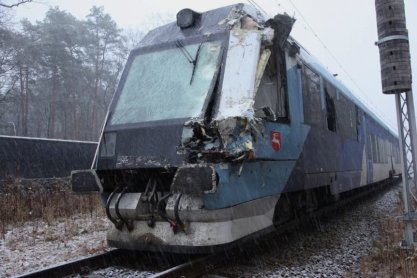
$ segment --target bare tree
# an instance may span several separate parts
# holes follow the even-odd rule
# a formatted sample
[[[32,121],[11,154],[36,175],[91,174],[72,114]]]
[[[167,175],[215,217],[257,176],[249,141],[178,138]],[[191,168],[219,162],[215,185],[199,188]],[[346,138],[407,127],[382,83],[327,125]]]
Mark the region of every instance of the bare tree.
[[[20,6],[20,5],[32,2],[32,0],[19,0],[12,2],[11,4],[7,4],[3,1],[0,1],[0,7],[7,8],[12,8]]]

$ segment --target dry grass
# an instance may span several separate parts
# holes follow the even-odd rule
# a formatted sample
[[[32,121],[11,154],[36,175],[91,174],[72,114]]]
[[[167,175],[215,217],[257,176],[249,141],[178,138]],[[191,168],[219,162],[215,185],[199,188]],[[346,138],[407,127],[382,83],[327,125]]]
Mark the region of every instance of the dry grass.
[[[404,225],[401,218],[391,216],[381,220],[377,224],[379,227],[380,235],[378,240],[372,242],[373,251],[370,256],[362,259],[361,264],[361,277],[417,277],[417,249],[411,250],[405,250],[400,247],[400,243],[403,239]],[[400,194],[396,214],[401,216],[403,210],[402,206],[401,193]]]
[[[100,199],[97,194],[85,195],[72,194],[68,180],[60,179],[53,180],[33,181],[17,180],[10,180],[3,182],[0,186],[0,236],[4,235],[8,225],[18,225],[27,221],[42,220],[49,224],[55,219],[62,217],[68,218],[73,215],[78,214],[82,214],[92,216],[99,216],[105,214],[100,203]],[[69,221],[65,226],[65,232],[68,236],[73,233],[75,229]]]

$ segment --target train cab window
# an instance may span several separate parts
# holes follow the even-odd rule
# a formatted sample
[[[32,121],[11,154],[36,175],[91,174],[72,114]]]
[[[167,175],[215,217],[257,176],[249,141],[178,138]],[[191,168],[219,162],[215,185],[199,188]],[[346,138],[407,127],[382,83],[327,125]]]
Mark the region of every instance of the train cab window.
[[[330,83],[326,82],[324,90],[325,90],[326,115],[327,121],[327,126],[328,130],[335,132],[336,132],[337,128],[337,122],[336,111],[335,102],[336,90]]]
[[[283,60],[286,57],[281,57],[281,55],[276,55],[272,52],[265,67],[255,98],[254,109],[255,107],[255,116],[263,118],[273,121],[288,121],[287,97],[287,93],[285,73],[285,64]]]
[[[313,71],[308,67],[304,65],[302,73],[303,98],[304,123],[318,126],[322,126],[321,108],[320,87],[320,76]]]
[[[120,125],[158,121],[162,121],[197,117],[203,113],[205,101],[211,92],[213,84],[217,77],[217,72],[220,68],[223,45],[222,40],[199,43],[194,43],[185,45],[179,44],[180,49],[176,46],[171,46],[165,49],[155,49],[149,52],[140,52],[133,56],[121,89],[115,96],[115,104],[110,121],[110,125]],[[199,57],[198,62],[195,66],[190,66],[190,62],[184,53],[188,53],[192,57]]]

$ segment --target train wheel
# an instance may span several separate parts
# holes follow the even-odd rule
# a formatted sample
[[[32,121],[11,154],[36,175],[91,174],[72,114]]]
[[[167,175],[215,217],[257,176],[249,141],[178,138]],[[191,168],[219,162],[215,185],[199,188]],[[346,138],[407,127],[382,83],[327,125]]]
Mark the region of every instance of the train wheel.
[[[288,222],[292,219],[294,218],[294,210],[291,204],[290,198],[286,195],[284,195],[279,199],[275,207],[273,222],[276,227]]]

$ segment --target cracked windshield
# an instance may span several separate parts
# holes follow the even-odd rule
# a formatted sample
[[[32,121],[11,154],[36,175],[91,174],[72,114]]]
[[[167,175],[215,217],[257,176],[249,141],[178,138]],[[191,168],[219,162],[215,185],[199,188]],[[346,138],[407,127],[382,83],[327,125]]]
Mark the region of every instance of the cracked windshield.
[[[177,43],[177,47],[150,53],[140,54],[134,58],[111,120],[112,125],[182,118],[195,117],[199,116],[219,65],[221,46],[221,41],[198,43],[185,46],[181,43]]]

